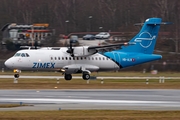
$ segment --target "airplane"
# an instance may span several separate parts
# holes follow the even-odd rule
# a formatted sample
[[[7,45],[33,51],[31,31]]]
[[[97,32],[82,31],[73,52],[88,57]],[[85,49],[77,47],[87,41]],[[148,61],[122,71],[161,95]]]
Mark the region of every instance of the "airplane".
[[[108,71],[117,70],[128,67],[132,66],[161,59],[162,55],[154,54],[153,53],[161,24],[167,24],[160,18],[150,18],[145,21],[142,25],[141,23],[142,27],[139,33],[128,42],[124,43],[115,44],[100,46],[83,46],[73,47],[71,41],[69,47],[46,47],[35,49],[26,49],[17,51],[14,56],[10,58],[5,61],[5,66],[11,69],[14,69],[15,73],[14,77],[17,78],[20,76],[18,71],[23,70],[53,70],[62,72],[65,80],[72,80],[72,74],[81,73],[84,80],[89,80],[91,76],[90,77],[91,72],[98,71]]]

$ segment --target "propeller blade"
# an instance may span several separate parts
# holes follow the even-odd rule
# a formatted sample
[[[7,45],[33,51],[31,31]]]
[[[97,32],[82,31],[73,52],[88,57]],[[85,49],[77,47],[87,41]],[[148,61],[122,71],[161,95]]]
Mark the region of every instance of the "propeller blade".
[[[73,57],[74,57],[72,45],[73,42],[70,40],[69,43],[69,47],[67,51],[67,53],[68,53]]]

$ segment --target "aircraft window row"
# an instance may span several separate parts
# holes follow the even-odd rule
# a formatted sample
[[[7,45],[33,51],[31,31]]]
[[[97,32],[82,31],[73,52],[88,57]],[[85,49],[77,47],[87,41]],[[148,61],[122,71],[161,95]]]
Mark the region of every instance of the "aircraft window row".
[[[29,57],[29,54],[27,53],[17,53],[13,56],[16,57]]]
[[[101,57],[51,57],[51,60],[109,60],[109,58]]]

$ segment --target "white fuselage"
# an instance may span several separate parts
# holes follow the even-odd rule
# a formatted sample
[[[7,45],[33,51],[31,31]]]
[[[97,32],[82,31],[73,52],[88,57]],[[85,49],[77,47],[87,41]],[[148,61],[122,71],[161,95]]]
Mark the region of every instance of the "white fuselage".
[[[63,47],[59,49],[61,50],[42,49],[34,50],[21,50],[16,53],[20,53],[20,56],[14,56],[9,59],[5,62],[6,66],[12,69],[27,70],[59,70],[64,68],[69,69],[71,73],[76,73],[72,71],[74,70],[75,71],[79,69],[82,69],[91,71],[100,71],[113,70],[117,70],[120,68],[119,67],[115,62],[108,58],[98,53],[89,56],[75,57],[71,57],[69,53],[65,52],[67,51],[67,48]],[[26,54],[24,55],[26,56],[22,56],[22,53]]]

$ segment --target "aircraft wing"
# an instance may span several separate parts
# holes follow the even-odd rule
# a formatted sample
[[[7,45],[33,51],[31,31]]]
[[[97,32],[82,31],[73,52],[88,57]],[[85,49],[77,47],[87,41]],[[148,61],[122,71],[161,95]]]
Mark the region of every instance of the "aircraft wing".
[[[137,43],[124,42],[126,43],[120,43],[107,45],[97,46],[90,46],[88,47],[88,51],[95,50],[97,50],[99,52],[105,52],[115,50],[120,49],[121,45],[122,46],[135,45]]]

